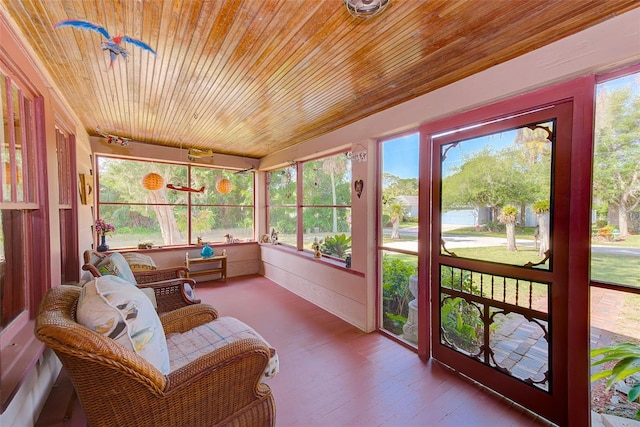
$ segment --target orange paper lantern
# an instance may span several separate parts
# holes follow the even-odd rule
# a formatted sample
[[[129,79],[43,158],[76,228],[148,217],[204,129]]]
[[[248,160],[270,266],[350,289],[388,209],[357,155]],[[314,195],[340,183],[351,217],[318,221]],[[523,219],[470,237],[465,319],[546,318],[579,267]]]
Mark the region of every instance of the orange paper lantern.
[[[216,183],[216,187],[217,191],[221,194],[228,194],[232,189],[232,184],[229,179],[225,178],[220,178]]]
[[[159,174],[155,173],[149,173],[143,177],[142,183],[143,187],[149,190],[156,190],[160,189],[163,185],[163,178]]]

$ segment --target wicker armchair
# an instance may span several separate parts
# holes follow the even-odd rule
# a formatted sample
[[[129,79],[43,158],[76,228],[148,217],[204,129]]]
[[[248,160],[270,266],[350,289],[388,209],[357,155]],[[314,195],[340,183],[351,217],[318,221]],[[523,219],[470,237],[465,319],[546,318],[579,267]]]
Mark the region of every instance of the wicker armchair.
[[[35,328],[35,336],[54,350],[70,376],[90,426],[212,426],[225,425],[259,427],[275,425],[275,402],[269,387],[260,381],[269,360],[270,351],[263,341],[255,339],[244,339],[231,343],[164,375],[138,354],[76,322],[76,310],[81,288],[62,285],[49,290],[42,301]],[[214,308],[205,304],[196,304],[160,316],[165,333],[183,333],[197,326],[213,321],[218,315]]]
[[[192,297],[188,291],[194,289],[196,282],[192,279],[186,278],[187,267],[182,266],[168,268],[140,271],[130,271],[135,279],[137,286],[141,288],[150,288],[154,290],[157,306],[157,312],[162,313],[169,312],[188,305],[200,303],[200,300]],[[108,254],[90,250],[86,250],[83,255],[84,259],[84,263],[82,269],[89,272],[95,277],[101,276],[98,266]]]

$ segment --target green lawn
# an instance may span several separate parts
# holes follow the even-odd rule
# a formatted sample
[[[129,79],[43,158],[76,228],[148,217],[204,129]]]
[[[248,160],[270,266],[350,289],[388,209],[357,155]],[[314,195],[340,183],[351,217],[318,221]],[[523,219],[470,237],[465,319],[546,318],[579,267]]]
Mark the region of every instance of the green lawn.
[[[640,262],[638,257],[633,256],[602,254],[594,253],[592,256],[592,270],[591,275],[594,280],[599,280],[614,283],[624,284],[636,287],[640,287]],[[540,261],[536,250],[529,247],[520,249],[516,252],[508,252],[504,247],[492,246],[491,247],[471,248],[461,248],[453,249],[453,252],[460,257],[478,259],[515,265],[523,265],[530,261],[534,263]],[[409,262],[416,262],[416,257],[408,255],[397,254],[397,256]],[[546,264],[537,268],[545,268]]]
[[[636,287],[640,287],[640,259],[634,256],[614,255],[592,253],[591,262],[592,269],[591,274],[592,279],[595,280],[632,286]]]
[[[460,257],[476,259],[522,266],[528,262],[537,263],[543,259],[538,255],[538,251],[532,247],[524,247],[520,248],[515,252],[510,252],[503,246],[491,246],[487,247],[461,248],[449,249],[454,253]],[[546,268],[544,265],[538,268]]]

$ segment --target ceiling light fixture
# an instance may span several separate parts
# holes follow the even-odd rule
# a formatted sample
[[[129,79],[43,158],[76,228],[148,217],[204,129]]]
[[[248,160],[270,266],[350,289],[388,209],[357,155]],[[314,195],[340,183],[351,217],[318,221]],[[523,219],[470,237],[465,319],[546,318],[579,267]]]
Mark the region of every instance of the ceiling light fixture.
[[[221,194],[228,194],[232,189],[232,184],[231,182],[228,178],[225,177],[218,179],[216,183],[216,190]]]
[[[142,182],[143,187],[149,190],[153,191],[158,190],[164,186],[164,180],[159,174],[151,172],[144,176]]]
[[[381,13],[387,6],[390,0],[343,0],[346,7],[350,14],[355,17],[362,18],[369,18],[377,15]]]

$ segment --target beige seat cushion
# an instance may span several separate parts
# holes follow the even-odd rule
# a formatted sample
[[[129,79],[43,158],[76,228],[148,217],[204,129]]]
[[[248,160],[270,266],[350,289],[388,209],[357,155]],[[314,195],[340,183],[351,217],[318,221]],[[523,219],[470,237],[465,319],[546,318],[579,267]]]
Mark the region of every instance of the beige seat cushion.
[[[247,338],[256,338],[264,342],[271,351],[271,357],[263,376],[263,381],[272,378],[279,371],[279,360],[275,349],[258,333],[254,329],[235,318],[229,317],[221,317],[213,321],[190,330],[184,333],[173,333],[167,335],[167,343],[172,371],[180,368],[202,356],[207,354],[230,343]]]

